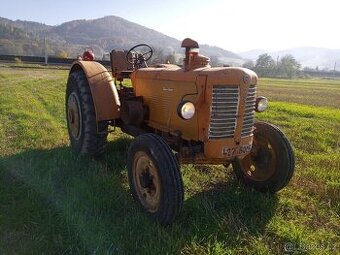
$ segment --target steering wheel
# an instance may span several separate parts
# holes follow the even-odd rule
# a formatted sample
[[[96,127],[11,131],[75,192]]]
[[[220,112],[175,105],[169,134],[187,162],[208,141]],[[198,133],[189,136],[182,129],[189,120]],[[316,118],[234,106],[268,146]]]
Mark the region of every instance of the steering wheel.
[[[153,54],[153,50],[152,49],[149,45],[145,44],[138,44],[130,49],[126,55],[126,58],[129,63],[133,65],[133,69],[138,69],[144,66],[147,67],[147,65],[146,61],[147,61],[151,58]]]

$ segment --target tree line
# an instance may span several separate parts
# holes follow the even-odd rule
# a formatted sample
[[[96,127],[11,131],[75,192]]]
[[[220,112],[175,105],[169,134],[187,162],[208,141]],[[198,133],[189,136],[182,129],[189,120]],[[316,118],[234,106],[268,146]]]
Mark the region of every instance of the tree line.
[[[248,61],[243,64],[243,67],[250,69],[254,71],[261,77],[272,77],[289,78],[293,78],[299,75],[300,71],[301,65],[292,55],[288,54],[280,58],[278,57],[276,61],[268,54],[266,53],[259,56],[255,63],[252,61]]]

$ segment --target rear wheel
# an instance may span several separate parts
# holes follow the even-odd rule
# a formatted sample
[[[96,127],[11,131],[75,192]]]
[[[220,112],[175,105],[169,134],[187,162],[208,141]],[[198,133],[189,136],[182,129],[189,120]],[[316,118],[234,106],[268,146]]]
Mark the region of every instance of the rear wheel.
[[[183,200],[183,185],[179,166],[176,158],[170,148],[162,138],[154,134],[144,134],[137,137],[130,146],[128,153],[128,159],[127,163],[129,180],[132,194],[134,198],[141,206],[144,211],[155,220],[164,225],[171,224],[182,208]]]
[[[236,176],[247,185],[257,190],[267,192],[275,192],[281,189],[287,185],[293,174],[295,165],[294,153],[292,147],[287,138],[278,127],[268,123],[262,122],[257,122],[255,126],[253,147],[251,153],[242,159],[237,159],[233,164],[233,166]]]
[[[103,121],[99,122],[97,127],[95,111],[90,88],[86,76],[83,71],[76,71],[71,73],[68,79],[66,94],[66,115],[69,138],[73,149],[77,154],[87,154],[93,156],[99,156],[104,153],[107,141],[108,121]]]

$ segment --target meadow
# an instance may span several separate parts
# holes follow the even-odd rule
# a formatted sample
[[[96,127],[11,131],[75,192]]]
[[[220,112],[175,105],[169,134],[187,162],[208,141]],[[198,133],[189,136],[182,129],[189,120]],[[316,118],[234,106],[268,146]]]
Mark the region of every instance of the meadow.
[[[259,193],[245,188],[236,179],[231,168],[220,166],[204,166],[186,165],[181,167],[185,189],[185,198],[183,211],[172,226],[164,228],[151,221],[141,212],[133,201],[128,184],[125,158],[127,148],[132,139],[118,130],[109,136],[109,143],[107,151],[103,158],[98,160],[75,156],[71,151],[67,134],[64,110],[65,86],[68,72],[64,70],[34,69],[17,69],[0,65],[0,254],[335,254],[340,253],[340,80],[288,80],[260,79],[258,94],[270,98],[270,106],[267,112],[255,115],[257,119],[268,121],[277,125],[285,132],[294,147],[296,158],[295,174],[287,187],[275,195]]]

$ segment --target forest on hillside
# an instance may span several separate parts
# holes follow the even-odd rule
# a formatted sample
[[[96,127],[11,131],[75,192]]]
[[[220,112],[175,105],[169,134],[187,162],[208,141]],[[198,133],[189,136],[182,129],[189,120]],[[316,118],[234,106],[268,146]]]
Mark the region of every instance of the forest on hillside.
[[[150,45],[155,49],[161,49],[165,55],[171,54],[175,55],[183,51],[180,49],[181,41],[140,25],[115,16],[108,16],[103,18],[92,20],[78,20],[67,22],[57,26],[49,26],[36,22],[22,21],[18,20],[16,21],[0,18],[0,54],[28,55],[29,56],[44,56],[45,51],[47,55],[66,57],[75,57],[88,48],[92,48],[96,56],[101,59],[107,55],[112,49],[119,50],[127,50],[136,44],[145,43]],[[242,62],[242,58],[234,53],[215,46],[204,45],[200,45],[201,52],[206,55],[212,58],[221,60],[226,58],[232,62]]]

